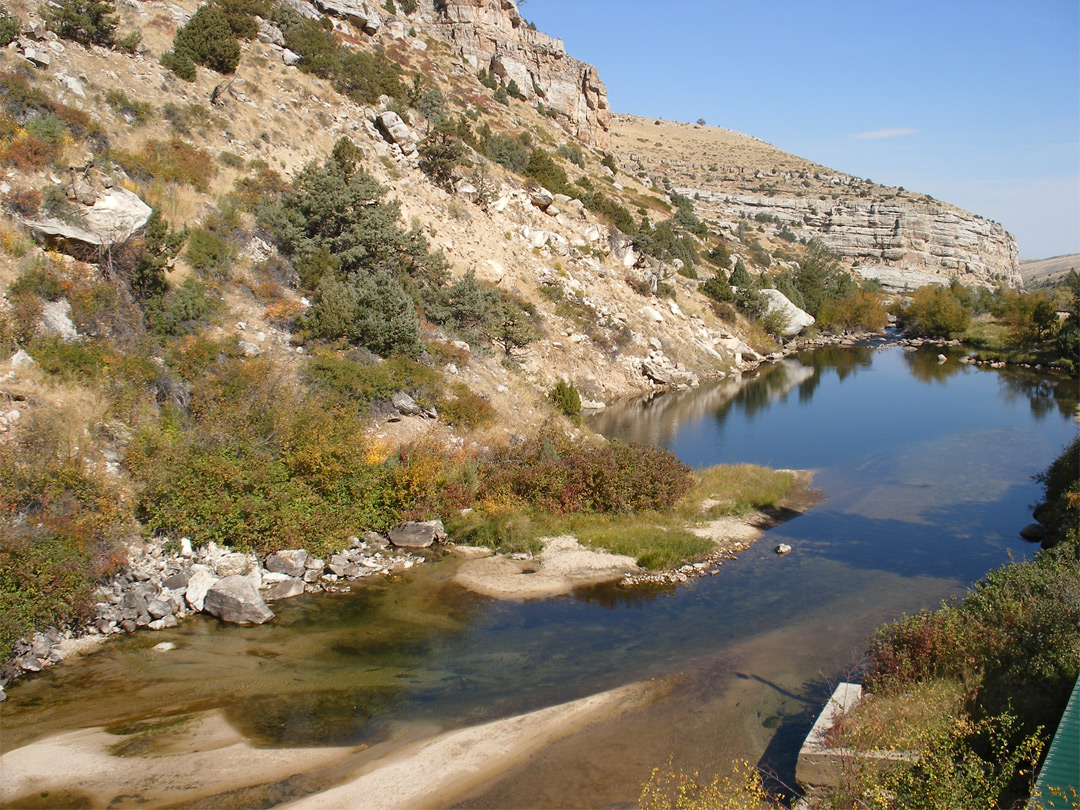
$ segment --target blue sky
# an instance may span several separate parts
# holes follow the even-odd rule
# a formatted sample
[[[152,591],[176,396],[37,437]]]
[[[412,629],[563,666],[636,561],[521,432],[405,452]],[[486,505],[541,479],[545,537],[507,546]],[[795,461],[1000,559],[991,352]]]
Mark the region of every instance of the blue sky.
[[[761,138],[783,150],[865,179],[926,193],[1003,224],[1018,240],[1021,258],[1042,258],[1080,251],[1080,3],[1075,0],[954,0],[882,2],[878,0],[749,0],[728,3],[693,0],[525,0],[519,10],[542,31],[564,39],[569,54],[598,67],[614,111],[685,122],[699,119]]]

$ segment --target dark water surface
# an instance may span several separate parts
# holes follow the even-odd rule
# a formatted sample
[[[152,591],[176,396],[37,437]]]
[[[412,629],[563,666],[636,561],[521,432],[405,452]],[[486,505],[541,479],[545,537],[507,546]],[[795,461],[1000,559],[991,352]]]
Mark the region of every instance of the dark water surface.
[[[13,685],[2,709],[4,751],[58,730],[220,707],[235,725],[263,745],[334,745],[383,740],[412,724],[465,725],[531,710],[643,679],[674,676],[672,693],[649,708],[586,729],[468,798],[462,806],[594,806],[633,801],[650,768],[672,755],[686,767],[721,770],[736,756],[767,765],[790,782],[796,746],[833,682],[854,666],[874,626],[957,593],[996,565],[1034,552],[1018,535],[1041,491],[1029,478],[1046,467],[1073,434],[1076,383],[937,362],[937,352],[870,348],[820,351],[762,368],[752,380],[726,382],[609,409],[590,424],[609,436],[668,446],[692,466],[748,461],[786,468],[812,468],[829,500],[771,533],[718,575],[672,590],[630,592],[614,587],[590,589],[569,597],[526,603],[501,602],[471,595],[450,582],[454,565],[449,559],[414,569],[405,580],[367,584],[350,594],[300,598],[276,605],[278,619],[270,626],[236,629],[197,616],[173,630],[115,639],[99,651]],[[781,540],[796,550],[782,559],[770,551]],[[164,640],[178,645],[167,653],[151,649]]]

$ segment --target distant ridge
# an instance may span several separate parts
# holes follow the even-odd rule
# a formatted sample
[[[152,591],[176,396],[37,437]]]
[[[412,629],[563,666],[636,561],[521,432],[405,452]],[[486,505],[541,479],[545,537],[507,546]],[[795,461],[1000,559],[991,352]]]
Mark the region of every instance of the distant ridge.
[[[1020,259],[1020,272],[1026,287],[1040,286],[1057,281],[1071,270],[1080,270],[1080,253],[1074,253],[1043,259]]]

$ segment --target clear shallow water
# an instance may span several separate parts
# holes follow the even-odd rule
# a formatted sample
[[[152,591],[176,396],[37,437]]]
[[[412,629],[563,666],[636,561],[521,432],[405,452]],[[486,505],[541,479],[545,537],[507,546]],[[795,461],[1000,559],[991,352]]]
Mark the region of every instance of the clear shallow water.
[[[171,631],[120,638],[96,653],[14,685],[2,709],[4,750],[57,730],[216,707],[263,745],[328,745],[382,740],[409,724],[463,725],[530,710],[642,679],[678,674],[678,686],[655,707],[581,733],[469,798],[467,806],[593,806],[634,799],[649,770],[672,754],[690,767],[720,769],[735,755],[761,761],[786,774],[809,718],[827,696],[828,683],[853,665],[875,625],[957,593],[992,567],[1034,551],[1017,536],[1040,492],[1029,477],[1046,466],[1072,435],[1076,384],[936,362],[937,352],[865,349],[825,350],[768,367],[739,385],[731,381],[610,409],[591,424],[606,435],[668,446],[692,466],[741,461],[816,470],[815,483],[830,500],[774,531],[720,574],[674,590],[630,592],[610,586],[542,602],[508,603],[472,596],[451,583],[452,560],[423,566],[405,581],[371,584],[348,595],[306,597],[280,604],[273,626],[234,629],[198,617]],[[796,550],[782,559],[770,551],[781,539]],[[151,651],[162,640],[178,645],[168,654]]]

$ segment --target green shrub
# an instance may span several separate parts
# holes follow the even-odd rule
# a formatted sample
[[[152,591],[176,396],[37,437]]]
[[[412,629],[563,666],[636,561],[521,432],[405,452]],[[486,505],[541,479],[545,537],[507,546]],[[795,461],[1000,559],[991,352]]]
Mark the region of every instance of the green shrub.
[[[146,302],[146,314],[147,322],[151,330],[160,336],[175,336],[189,334],[197,331],[205,325],[212,314],[220,308],[220,302],[208,296],[205,286],[195,278],[187,278],[177,289],[168,291],[165,295],[152,298]]]
[[[197,228],[188,232],[185,258],[189,266],[203,277],[222,278],[227,276],[233,260],[233,250],[226,240],[211,231],[201,228]]]
[[[419,167],[437,185],[449,191],[453,190],[454,171],[461,163],[465,153],[465,148],[457,135],[453,124],[445,122],[436,126],[420,145],[420,158]]]
[[[9,297],[20,297],[26,295],[34,295],[46,301],[57,301],[65,295],[65,289],[63,280],[52,265],[46,261],[37,261],[32,264],[18,276],[10,285],[7,292]]]
[[[131,271],[130,286],[135,298],[142,301],[162,295],[166,290],[165,274],[171,267],[174,260],[186,241],[187,231],[173,231],[160,213],[160,209],[154,208],[136,245],[138,256]]]
[[[209,3],[199,7],[193,16],[177,33],[174,39],[169,64],[165,65],[186,79],[177,69],[179,65],[187,74],[186,66],[189,62],[209,68],[219,73],[229,75],[235,71],[240,59],[240,48],[237,37],[229,23],[229,18],[217,4]]]
[[[5,7],[0,7],[0,47],[5,47],[16,39],[19,35],[21,31],[21,22],[17,16]]]
[[[350,535],[367,528],[384,530],[400,518],[393,490],[392,467],[382,464],[364,435],[364,424],[332,402],[316,397],[302,397],[262,358],[226,357],[211,364],[192,385],[189,417],[169,407],[160,422],[142,429],[129,449],[127,463],[140,487],[139,510],[146,531],[191,536],[201,542],[213,541],[243,550],[269,551],[302,545],[321,555],[342,548]]]
[[[114,47],[121,52],[130,55],[134,55],[137,51],[141,42],[142,37],[140,31],[132,31],[123,37],[115,41]]]
[[[962,335],[970,324],[972,310],[950,290],[938,285],[927,285],[915,291],[911,302],[902,314],[905,329],[908,333],[936,337],[948,337]]]
[[[85,45],[98,45],[112,48],[119,19],[116,15],[116,5],[108,0],[60,0],[59,5],[47,7],[43,12],[46,27],[62,38],[72,40]]]
[[[304,374],[309,383],[343,406],[364,408],[380,400],[388,400],[395,392],[402,391],[409,394],[424,407],[436,404],[441,391],[441,375],[428,367],[399,355],[381,363],[371,358],[364,359],[351,354],[343,356],[326,351],[321,351],[308,360]]]
[[[161,55],[160,62],[162,66],[171,71],[181,79],[188,82],[194,82],[197,76],[197,72],[195,63],[188,52],[178,52],[174,50],[165,52]]]
[[[581,168],[585,167],[584,153],[578,145],[573,143],[565,143],[556,150],[558,154],[566,159],[571,163]]]
[[[122,90],[110,89],[105,92],[105,102],[118,113],[132,120],[134,124],[146,124],[154,118],[154,108],[149,103],[132,100]]]
[[[491,424],[496,420],[498,414],[495,408],[482,396],[472,391],[463,382],[453,385],[451,396],[441,398],[436,406],[441,420],[451,426],[469,429]]]
[[[526,176],[534,179],[543,187],[554,194],[565,194],[569,196],[576,196],[576,192],[570,184],[565,171],[554,159],[549,153],[542,149],[538,148],[533,150],[523,171]]]
[[[490,128],[485,124],[478,136],[477,149],[488,158],[511,171],[520,172],[524,170],[530,159],[528,147],[521,136],[512,136],[507,133],[491,133]]]
[[[576,387],[571,383],[560,380],[548,394],[548,398],[558,411],[568,416],[579,416],[581,411],[581,399]]]
[[[0,444],[0,660],[7,660],[13,642],[52,625],[66,627],[69,623],[91,619],[95,601],[94,589],[100,579],[115,572],[124,561],[124,543],[133,526],[124,500],[87,467],[84,458],[68,443],[63,414],[39,415],[19,430],[17,440]]]
[[[689,468],[668,451],[652,447],[617,443],[575,444],[569,437],[547,430],[537,437],[495,452],[481,462],[479,498],[493,502],[522,503],[555,514],[581,512],[620,513],[668,509],[687,492],[692,484]]]

